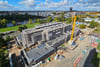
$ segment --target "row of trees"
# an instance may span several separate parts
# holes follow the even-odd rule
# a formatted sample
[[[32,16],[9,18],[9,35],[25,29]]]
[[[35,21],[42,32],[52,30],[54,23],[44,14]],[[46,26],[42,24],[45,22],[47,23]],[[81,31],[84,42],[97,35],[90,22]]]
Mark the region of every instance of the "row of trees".
[[[89,27],[89,28],[93,28],[99,25],[99,23],[94,21],[91,21]]]
[[[81,22],[85,22],[85,20],[83,18],[79,17],[77,17],[77,21]]]
[[[41,24],[49,22],[52,22],[53,20],[53,19],[50,15],[48,18],[44,19],[38,19],[34,22],[36,23],[40,23]]]
[[[94,21],[90,21],[89,23],[88,21],[89,25],[88,27],[90,28],[94,28],[99,26],[100,24],[99,23]],[[82,24],[79,26],[81,29],[85,29],[86,27],[86,25]],[[96,29],[95,29],[96,31],[98,30]]]
[[[3,39],[3,35],[1,33],[0,36],[0,67],[10,67],[8,56],[8,53],[5,53],[6,49],[6,47],[5,49],[1,47],[5,47],[7,46],[8,38],[8,37],[5,39]]]
[[[43,18],[42,16],[37,16],[29,15],[26,13],[25,15],[21,14],[17,14],[7,15],[3,16],[5,15],[1,16],[0,15],[0,19],[4,19],[4,18],[10,22],[14,20],[19,22],[20,21],[28,20],[30,17],[30,19]]]
[[[4,19],[0,19],[0,28],[4,28],[7,27],[8,20]],[[16,21],[13,20],[12,23],[15,27],[17,25]]]
[[[5,15],[0,16],[0,28],[4,28],[7,27],[7,23],[12,22],[12,23],[15,27],[17,24],[16,22],[25,21],[23,20],[28,20],[29,18],[32,19],[41,18],[45,18],[41,16],[36,16],[25,14],[26,15],[18,14],[13,14],[11,15],[7,15],[3,16]]]
[[[12,18],[12,19],[10,19],[11,22],[12,22],[12,24],[15,26],[17,25],[16,21],[19,21],[17,19],[19,19],[19,18],[22,19],[22,17],[24,17],[24,19],[23,20],[27,20],[28,18],[30,18],[28,24],[32,24],[32,18],[33,16],[25,14],[25,15],[7,15],[7,16],[2,16],[2,18],[0,18],[0,19],[2,19],[2,20],[0,20],[0,28],[3,28],[6,27],[9,20],[8,20],[8,18],[5,17],[9,17],[10,16],[10,18]],[[61,13],[61,16],[60,17],[57,17],[54,19],[50,16],[48,18],[45,19],[38,19],[35,22],[43,24],[42,23],[52,22],[52,21],[55,21],[55,22],[60,22],[60,21],[68,21],[66,23],[70,23],[72,19],[71,18],[64,18],[64,13]],[[14,18],[11,17],[14,17],[15,16],[15,18],[17,18],[16,20]],[[41,17],[38,17],[36,16],[37,18],[41,18]],[[6,19],[2,19],[2,18],[6,18]],[[26,17],[27,19],[25,19]],[[25,16],[25,17],[24,16]],[[12,20],[13,19],[13,20]],[[21,20],[20,20],[21,21]]]
[[[64,13],[62,13],[60,17],[56,17],[53,19],[50,15],[48,18],[44,19],[38,19],[34,22],[38,23],[42,23],[41,24],[43,23],[52,22],[59,22],[66,21],[66,23],[71,23],[72,22],[72,18],[66,18],[64,17]]]

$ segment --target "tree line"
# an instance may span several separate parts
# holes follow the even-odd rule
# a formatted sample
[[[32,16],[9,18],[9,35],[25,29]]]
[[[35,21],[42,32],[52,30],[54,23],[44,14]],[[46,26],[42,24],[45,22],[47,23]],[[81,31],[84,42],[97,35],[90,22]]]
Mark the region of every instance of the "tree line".
[[[8,15],[4,15],[0,16],[0,19],[4,19],[8,20],[8,22],[14,21],[13,20],[17,22],[17,21],[21,21],[28,20],[30,17],[30,19],[43,18],[42,16],[38,16],[30,15],[26,13],[25,15],[21,14],[16,14]]]
[[[3,36],[5,35],[1,34],[0,35],[0,67],[10,67],[10,65],[8,57],[7,46],[7,42],[11,40],[12,38],[9,37],[11,36],[7,36],[4,40]],[[6,52],[5,53],[5,51],[6,51]]]
[[[7,15],[3,16],[5,15],[0,16],[0,28],[4,28],[7,27],[7,23],[12,22],[12,23],[15,27],[17,24],[16,22],[22,21],[30,19],[43,18],[45,17],[40,16],[36,16],[25,14],[26,15],[18,14],[13,14],[11,15]]]

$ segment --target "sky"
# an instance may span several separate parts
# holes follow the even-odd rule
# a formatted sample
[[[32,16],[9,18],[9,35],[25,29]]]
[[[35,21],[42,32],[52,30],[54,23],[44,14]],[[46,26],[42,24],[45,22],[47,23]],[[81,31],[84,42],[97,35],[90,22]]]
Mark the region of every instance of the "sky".
[[[57,10],[64,11],[69,10],[71,6],[72,7],[73,7],[74,10],[83,11],[100,11],[100,0],[0,0],[0,11],[20,11],[25,10],[26,11],[31,10],[29,11],[33,10],[31,11],[40,10],[48,10],[46,11],[50,10],[54,10],[57,11],[55,10],[59,11]]]

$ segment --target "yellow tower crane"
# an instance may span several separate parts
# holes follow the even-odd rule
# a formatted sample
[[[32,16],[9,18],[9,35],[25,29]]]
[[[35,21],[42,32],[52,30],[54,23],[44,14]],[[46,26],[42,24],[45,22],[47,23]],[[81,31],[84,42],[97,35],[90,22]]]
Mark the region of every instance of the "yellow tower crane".
[[[73,38],[75,27],[76,19],[76,15],[74,18],[74,22],[72,28],[71,39],[72,42]],[[73,19],[72,18],[72,20],[73,20]]]
[[[73,22],[72,29],[71,38],[68,43],[70,45],[74,44],[73,43],[73,38],[75,27],[76,20],[77,16],[73,16],[75,17],[72,16],[72,22]],[[75,21],[73,21],[73,20],[74,20]]]

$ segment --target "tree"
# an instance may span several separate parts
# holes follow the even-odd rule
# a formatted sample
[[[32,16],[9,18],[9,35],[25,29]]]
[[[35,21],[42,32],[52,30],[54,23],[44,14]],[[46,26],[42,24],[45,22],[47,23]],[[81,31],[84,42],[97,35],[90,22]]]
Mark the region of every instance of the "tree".
[[[57,13],[55,12],[51,13],[54,15]]]
[[[48,22],[52,22],[53,20],[51,16],[48,17]]]
[[[85,22],[85,20],[83,18],[79,17],[77,17],[77,21],[81,22]]]
[[[23,29],[27,29],[27,26],[25,25],[24,24]]]
[[[4,50],[0,50],[0,67],[10,67],[9,62],[8,58],[7,60],[8,56],[6,54],[5,56]]]
[[[3,28],[7,26],[7,20],[5,19],[1,19],[0,22],[0,28]]]
[[[14,21],[12,21],[12,23],[15,27],[16,26],[16,22]]]
[[[81,29],[85,29],[86,27],[86,25],[82,24],[80,26]]]
[[[22,32],[23,28],[24,27],[19,26],[18,31]]]
[[[64,21],[65,20],[64,15],[64,13],[62,13],[60,19],[62,21]]]
[[[8,35],[6,35],[6,41],[10,41],[11,39],[12,38]]]
[[[60,20],[60,18],[59,17],[55,17],[54,21],[59,22]]]
[[[93,21],[91,21],[89,27],[92,28],[96,27],[98,24],[97,22]]]
[[[29,20],[28,24],[32,24],[32,19],[29,19]]]
[[[36,19],[35,23],[36,21],[36,23],[40,23],[40,19]]]
[[[25,24],[23,27],[19,26],[18,31],[22,32],[22,30],[27,29],[27,26]]]
[[[0,47],[4,46],[5,44],[6,46],[6,42],[3,38],[3,35],[1,33],[0,36]]]
[[[40,22],[40,24],[48,22],[47,21],[47,19],[44,20],[43,18]]]
[[[71,23],[70,19],[69,21],[68,19],[67,23]]]

